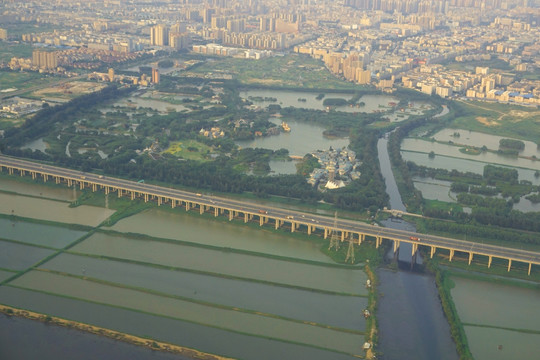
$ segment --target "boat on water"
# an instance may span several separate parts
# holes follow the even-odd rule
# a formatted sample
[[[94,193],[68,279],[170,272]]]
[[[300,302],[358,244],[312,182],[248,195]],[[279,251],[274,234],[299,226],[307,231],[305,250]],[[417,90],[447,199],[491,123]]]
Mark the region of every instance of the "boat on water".
[[[281,125],[284,131],[286,132],[290,132],[291,130],[291,129],[287,123],[283,121],[282,121]]]

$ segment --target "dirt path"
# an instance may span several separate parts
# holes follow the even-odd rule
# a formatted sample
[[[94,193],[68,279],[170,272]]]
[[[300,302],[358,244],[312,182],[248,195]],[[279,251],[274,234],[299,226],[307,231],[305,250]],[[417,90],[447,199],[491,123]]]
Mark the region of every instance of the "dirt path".
[[[140,337],[135,336],[104,328],[64,319],[8,306],[2,305],[0,311],[9,316],[18,316],[47,323],[85,331],[94,334],[108,337],[117,340],[140,346],[148,347],[154,350],[169,352],[182,355],[193,359],[204,360],[233,360],[233,359],[216,355],[205,353],[197,350]]]

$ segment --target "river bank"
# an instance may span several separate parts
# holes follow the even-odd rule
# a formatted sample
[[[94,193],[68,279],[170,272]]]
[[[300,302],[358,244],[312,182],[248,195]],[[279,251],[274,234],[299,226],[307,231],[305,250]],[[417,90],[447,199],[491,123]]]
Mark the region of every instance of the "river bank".
[[[83,331],[139,346],[147,347],[156,350],[164,351],[185,356],[191,359],[204,360],[232,360],[232,358],[225,357],[206,353],[193,349],[142,337],[132,335],[105,328],[65,319],[9,306],[2,305],[0,312],[8,316],[16,316],[45,323]]]

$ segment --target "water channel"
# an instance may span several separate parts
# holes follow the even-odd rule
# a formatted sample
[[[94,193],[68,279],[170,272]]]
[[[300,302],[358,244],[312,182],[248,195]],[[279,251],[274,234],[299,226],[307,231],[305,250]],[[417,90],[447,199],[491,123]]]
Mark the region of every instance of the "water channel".
[[[379,325],[379,347],[381,354],[380,359],[410,359],[419,360],[444,359],[453,360],[458,358],[454,343],[451,338],[449,326],[442,310],[434,280],[432,276],[417,272],[404,270],[411,268],[409,263],[404,268],[400,265],[400,270],[396,271],[381,269],[377,271],[379,282],[379,295],[377,317]],[[378,151],[381,171],[385,180],[387,191],[390,197],[390,204],[392,209],[405,210],[391,170],[387,147],[388,139],[385,137],[378,140]],[[399,252],[398,263],[402,265],[411,261],[411,245],[402,244]],[[384,226],[393,228],[413,230],[411,225],[401,221],[385,221]]]

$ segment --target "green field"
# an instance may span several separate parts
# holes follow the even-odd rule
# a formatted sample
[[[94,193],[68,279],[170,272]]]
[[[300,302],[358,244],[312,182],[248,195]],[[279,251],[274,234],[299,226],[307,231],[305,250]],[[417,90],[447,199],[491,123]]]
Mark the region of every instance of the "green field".
[[[0,71],[0,90],[12,88],[21,89],[27,88],[31,86],[35,86],[46,83],[51,82],[55,79],[47,75],[31,72],[14,72]],[[1,49],[0,52],[1,55]]]
[[[200,161],[205,159],[205,155],[210,151],[210,147],[207,146],[194,140],[185,140],[171,143],[168,149],[163,152],[178,157],[191,160],[198,160]]]
[[[450,127],[486,133],[531,141],[538,143],[540,136],[540,111],[536,108],[498,103],[480,102],[473,101],[469,102],[458,101],[454,103],[457,108],[455,112],[455,118]]]
[[[11,38],[16,37],[14,38],[19,38],[22,34],[37,33],[41,33],[52,32],[58,29],[64,29],[64,26],[49,24],[25,23],[18,23],[14,24],[8,24],[1,26],[8,31],[8,36]]]
[[[0,62],[9,62],[13,57],[24,58],[31,58],[32,54],[32,45],[26,44],[12,44],[0,41]]]
[[[244,59],[228,58],[220,58],[197,67],[190,71],[197,73],[208,73],[215,72],[232,74],[234,78],[247,85],[252,85],[297,88],[307,88],[312,89],[316,88],[339,89],[357,89],[361,87],[339,79],[328,71],[322,62],[309,57],[296,54],[291,54],[283,57],[276,56],[257,60],[248,61]]]

